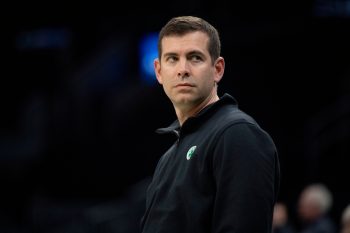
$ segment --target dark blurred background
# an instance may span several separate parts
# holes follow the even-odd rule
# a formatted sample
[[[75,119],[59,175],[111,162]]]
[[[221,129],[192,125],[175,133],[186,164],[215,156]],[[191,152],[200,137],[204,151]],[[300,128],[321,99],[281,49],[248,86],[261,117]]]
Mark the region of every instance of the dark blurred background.
[[[342,209],[350,202],[349,162],[347,158],[350,154],[350,0],[315,0],[274,2],[256,1],[239,2],[221,1],[180,0],[167,2],[163,1],[111,3],[96,2],[72,5],[55,2],[49,4],[17,3],[3,8],[1,46],[2,63],[0,93],[1,108],[0,121],[0,232],[77,233],[113,232],[136,233],[144,205],[145,192],[158,160],[175,138],[156,135],[155,129],[169,125],[175,118],[175,112],[160,86],[154,80],[146,79],[140,65],[142,58],[140,47],[145,36],[158,32],[170,17],[189,14],[203,17],[219,29],[222,41],[222,54],[226,61],[225,75],[219,87],[219,95],[228,92],[237,99],[241,109],[252,115],[273,138],[279,150],[282,176],[279,199],[290,206],[292,220],[297,223],[296,206],[298,196],[302,188],[309,183],[322,182],[331,189],[334,200],[330,215],[338,225]]]

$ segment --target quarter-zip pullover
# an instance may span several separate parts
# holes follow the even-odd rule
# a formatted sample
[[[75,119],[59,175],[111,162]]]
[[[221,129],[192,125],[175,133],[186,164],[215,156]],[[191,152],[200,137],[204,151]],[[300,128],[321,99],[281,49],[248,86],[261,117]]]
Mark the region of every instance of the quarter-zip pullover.
[[[159,160],[152,181],[147,190],[146,210],[141,222],[142,233],[230,233],[271,233],[273,207],[276,200],[279,187],[279,162],[276,148],[270,136],[256,123],[254,119],[239,109],[236,101],[231,95],[225,94],[216,102],[208,106],[195,116],[187,119],[182,126],[176,121],[166,128],[157,129],[157,133],[174,133],[178,139]]]

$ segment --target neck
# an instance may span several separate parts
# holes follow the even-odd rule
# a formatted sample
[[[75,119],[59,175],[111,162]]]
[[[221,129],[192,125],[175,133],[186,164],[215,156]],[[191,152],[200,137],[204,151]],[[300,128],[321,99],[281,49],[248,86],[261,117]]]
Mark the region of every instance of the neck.
[[[210,95],[200,103],[194,106],[191,106],[179,108],[175,107],[176,114],[179,122],[181,126],[182,126],[185,121],[190,117],[196,116],[199,112],[207,106],[219,100],[219,98],[217,94],[215,93],[213,93]]]

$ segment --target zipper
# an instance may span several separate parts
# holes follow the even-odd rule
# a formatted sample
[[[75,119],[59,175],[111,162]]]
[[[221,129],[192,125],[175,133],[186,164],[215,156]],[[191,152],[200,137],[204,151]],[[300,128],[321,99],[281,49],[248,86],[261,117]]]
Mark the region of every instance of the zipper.
[[[178,145],[180,138],[180,129],[179,131],[175,129],[174,128],[173,133],[177,136],[176,145]]]

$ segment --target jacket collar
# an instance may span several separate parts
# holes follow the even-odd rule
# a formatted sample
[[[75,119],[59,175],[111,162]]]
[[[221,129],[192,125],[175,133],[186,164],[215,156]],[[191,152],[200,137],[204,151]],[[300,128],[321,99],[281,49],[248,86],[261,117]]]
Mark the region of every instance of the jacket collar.
[[[229,94],[225,93],[219,100],[214,103],[207,106],[201,110],[198,114],[187,119],[181,127],[178,120],[176,120],[170,125],[168,127],[162,128],[157,129],[156,132],[157,133],[161,134],[174,133],[178,136],[181,129],[181,128],[185,128],[190,127],[203,120],[211,115],[218,110],[221,106],[228,105],[238,105],[236,99]]]

